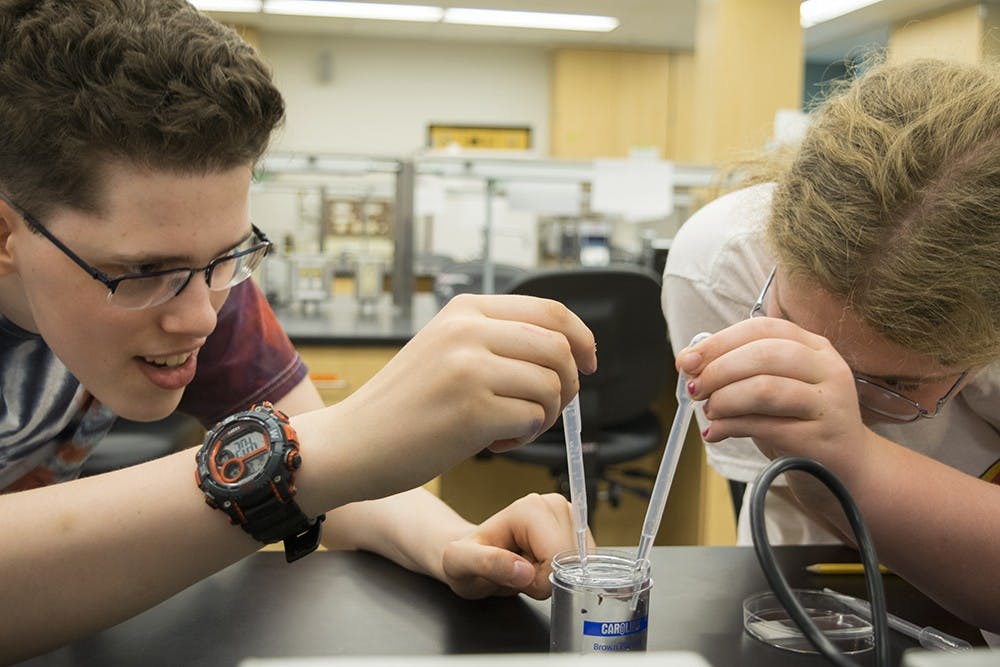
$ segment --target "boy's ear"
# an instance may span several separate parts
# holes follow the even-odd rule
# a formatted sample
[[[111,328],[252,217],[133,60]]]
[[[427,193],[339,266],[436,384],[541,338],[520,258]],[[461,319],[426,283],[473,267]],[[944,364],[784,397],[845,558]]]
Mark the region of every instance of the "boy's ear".
[[[6,202],[0,199],[0,277],[16,272],[13,254],[10,247],[13,233],[18,215]]]

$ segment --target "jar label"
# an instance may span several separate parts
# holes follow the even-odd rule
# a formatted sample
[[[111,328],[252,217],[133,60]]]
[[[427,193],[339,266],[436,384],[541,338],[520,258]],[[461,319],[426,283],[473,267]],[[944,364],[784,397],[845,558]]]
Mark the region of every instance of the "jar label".
[[[584,621],[583,634],[589,636],[610,637],[624,636],[646,631],[648,623],[648,616],[642,616],[642,617],[626,621],[614,622]]]

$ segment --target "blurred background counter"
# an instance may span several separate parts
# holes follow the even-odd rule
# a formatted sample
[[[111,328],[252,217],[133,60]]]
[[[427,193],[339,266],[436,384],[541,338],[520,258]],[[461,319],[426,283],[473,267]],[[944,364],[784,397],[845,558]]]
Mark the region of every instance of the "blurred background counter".
[[[439,311],[440,307],[435,295],[429,292],[419,292],[413,295],[410,308],[406,310],[395,308],[391,294],[383,293],[371,302],[362,303],[352,294],[332,294],[323,302],[310,304],[306,307],[295,305],[276,307],[275,312],[282,326],[296,346],[338,346],[349,347],[382,346],[400,348]]]

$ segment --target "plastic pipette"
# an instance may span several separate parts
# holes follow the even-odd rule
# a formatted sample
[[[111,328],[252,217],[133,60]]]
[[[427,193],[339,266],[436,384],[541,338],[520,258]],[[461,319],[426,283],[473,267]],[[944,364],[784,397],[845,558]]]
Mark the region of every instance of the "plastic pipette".
[[[665,505],[676,469],[684,440],[693,410],[693,401],[686,388],[688,377],[680,371],[677,384],[676,395],[678,405],[665,448],[664,454],[653,487],[643,526],[636,557],[636,568],[647,560],[660,524]],[[688,347],[693,346],[711,334],[699,333],[691,341]]]
[[[971,644],[965,640],[947,634],[933,627],[922,627],[889,613],[887,617],[889,627],[918,641],[923,648],[943,650],[963,650],[972,648]],[[834,591],[828,588],[823,588],[824,592],[832,596],[849,608],[860,614],[867,620],[871,621],[871,607],[867,601]]]
[[[576,535],[581,569],[585,569],[587,562],[587,532],[588,526],[586,485],[581,436],[582,431],[578,393],[563,410],[562,415],[566,447],[573,523]]]

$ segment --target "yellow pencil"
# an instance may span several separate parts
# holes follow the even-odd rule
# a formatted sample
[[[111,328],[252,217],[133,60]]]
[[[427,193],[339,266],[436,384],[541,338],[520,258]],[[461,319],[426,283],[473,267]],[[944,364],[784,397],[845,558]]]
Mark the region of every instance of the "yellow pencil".
[[[817,563],[806,566],[806,570],[812,573],[821,574],[831,574],[835,575],[846,574],[863,574],[865,570],[863,563]],[[878,565],[881,573],[889,573],[889,569],[882,565]]]

